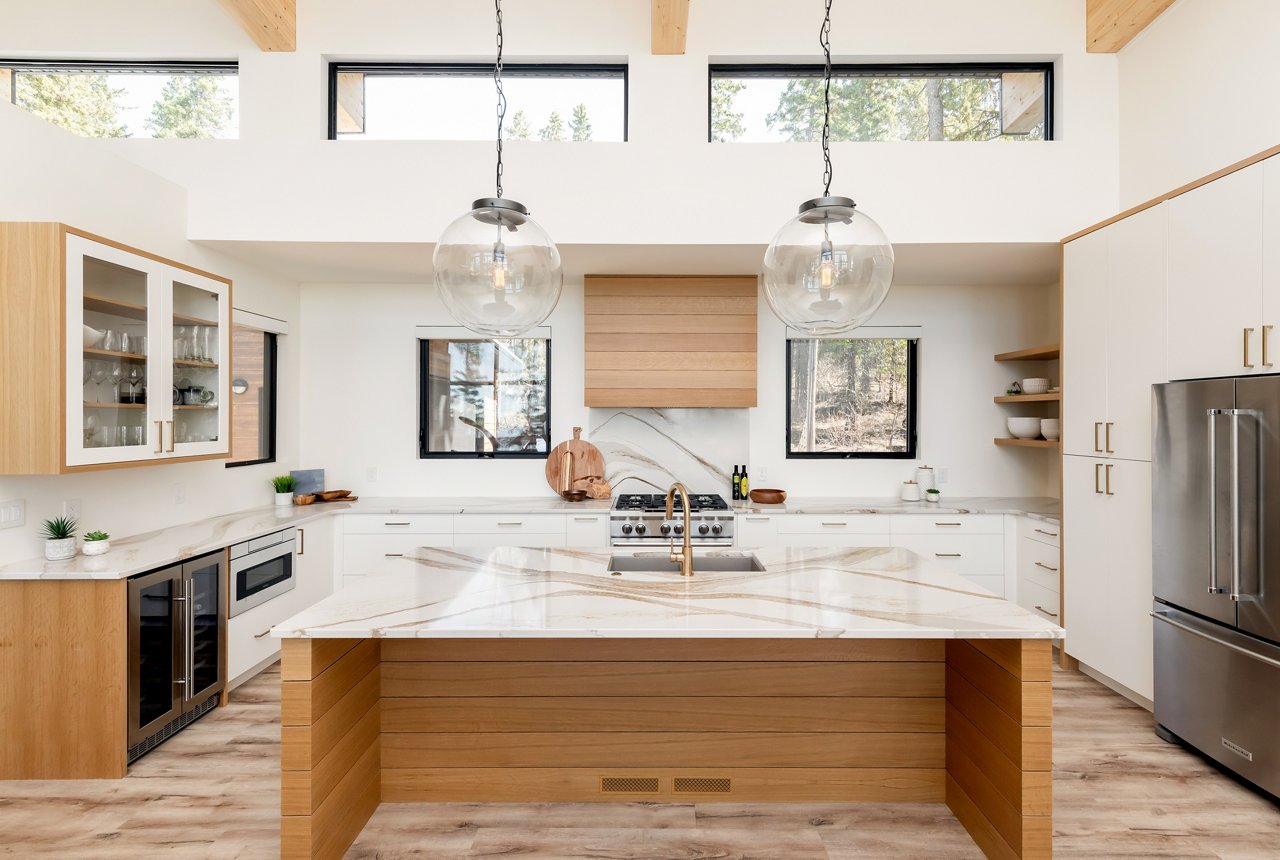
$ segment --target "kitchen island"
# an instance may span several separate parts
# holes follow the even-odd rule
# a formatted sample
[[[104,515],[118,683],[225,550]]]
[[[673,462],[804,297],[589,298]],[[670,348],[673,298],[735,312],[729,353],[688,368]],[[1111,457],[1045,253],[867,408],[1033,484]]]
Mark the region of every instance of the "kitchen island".
[[[945,802],[989,857],[1049,857],[1051,850],[1051,645],[1062,629],[901,549],[782,548],[755,552],[713,551],[698,555],[692,579],[662,569],[667,553],[504,548],[422,548],[411,553],[414,570],[374,578],[335,594],[276,627],[282,652],[282,854],[286,857],[340,857],[380,802],[723,801]]]

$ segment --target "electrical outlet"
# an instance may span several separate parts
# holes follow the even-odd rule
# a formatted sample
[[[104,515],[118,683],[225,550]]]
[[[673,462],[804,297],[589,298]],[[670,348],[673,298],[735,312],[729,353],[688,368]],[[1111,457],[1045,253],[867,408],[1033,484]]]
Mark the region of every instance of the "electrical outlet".
[[[68,499],[63,501],[62,508],[62,516],[78,521],[82,520],[82,503],[80,499]]]
[[[4,529],[20,527],[25,524],[25,499],[18,499],[0,502],[0,529]]]
[[[949,474],[949,470],[946,468],[938,468],[936,471],[936,481],[940,484],[944,484],[948,482]]]
[[[758,471],[757,480],[762,483],[768,481],[768,471],[767,467],[761,466],[757,469],[757,473]]]
[[[368,467],[366,470],[366,481],[372,483],[378,481],[378,469],[375,467]]]
[[[172,485],[173,495],[173,505],[181,505],[185,504],[186,495],[185,494],[185,483],[180,482]]]

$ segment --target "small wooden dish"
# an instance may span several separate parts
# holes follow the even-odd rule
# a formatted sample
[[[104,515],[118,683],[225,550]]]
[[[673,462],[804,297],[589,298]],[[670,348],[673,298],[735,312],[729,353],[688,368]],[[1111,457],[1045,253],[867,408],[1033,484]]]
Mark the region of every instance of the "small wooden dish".
[[[301,506],[305,506],[313,504],[318,500],[315,494],[306,494],[304,495],[295,495],[293,501],[295,505]]]
[[[749,496],[750,500],[758,504],[781,504],[785,502],[787,495],[785,491],[780,489],[764,488],[749,490]]]
[[[341,499],[350,496],[351,490],[332,490],[330,491],[323,491],[316,494],[322,501],[332,501]]]
[[[566,501],[575,502],[580,502],[586,500],[588,496],[588,492],[584,490],[572,490],[574,491],[562,492],[561,495]]]

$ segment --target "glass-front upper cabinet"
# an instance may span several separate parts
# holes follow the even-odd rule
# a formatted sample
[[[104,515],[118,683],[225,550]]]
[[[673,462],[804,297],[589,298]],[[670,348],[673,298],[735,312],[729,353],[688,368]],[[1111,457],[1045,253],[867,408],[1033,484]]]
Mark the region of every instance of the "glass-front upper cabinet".
[[[122,248],[70,233],[66,237],[66,467],[77,467],[224,454],[229,451],[227,409],[229,370],[219,358],[228,354],[230,284]]]

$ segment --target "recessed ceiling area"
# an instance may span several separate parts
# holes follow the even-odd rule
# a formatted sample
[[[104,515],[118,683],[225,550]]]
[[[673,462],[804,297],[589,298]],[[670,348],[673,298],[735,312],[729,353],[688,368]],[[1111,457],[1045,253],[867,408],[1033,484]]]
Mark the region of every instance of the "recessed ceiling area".
[[[199,243],[301,283],[420,283],[430,280],[433,243],[256,242],[252,241],[206,241]],[[952,244],[895,244],[895,285],[963,286],[972,285],[1040,287],[1058,281],[1060,246],[1056,243],[960,243]],[[566,279],[574,282],[591,273],[626,274],[759,274],[765,245],[609,245],[559,244]]]

